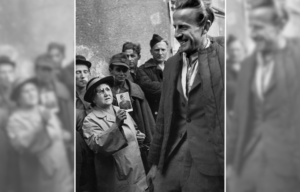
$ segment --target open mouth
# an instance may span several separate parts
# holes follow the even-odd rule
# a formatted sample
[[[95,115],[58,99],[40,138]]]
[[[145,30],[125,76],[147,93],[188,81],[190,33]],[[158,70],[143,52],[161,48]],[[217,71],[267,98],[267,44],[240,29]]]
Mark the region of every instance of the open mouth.
[[[181,46],[183,46],[189,41],[186,39],[181,39],[179,40],[178,41]]]

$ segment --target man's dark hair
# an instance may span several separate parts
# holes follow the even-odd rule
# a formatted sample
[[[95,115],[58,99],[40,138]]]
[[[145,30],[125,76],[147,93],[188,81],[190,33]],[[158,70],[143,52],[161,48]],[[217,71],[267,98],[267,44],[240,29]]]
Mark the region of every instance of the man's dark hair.
[[[176,8],[175,10],[185,9],[189,8],[197,10],[198,18],[197,16],[197,21],[199,25],[199,26],[203,26],[206,24],[207,20],[210,20],[211,24],[214,22],[215,16],[213,11],[211,7],[211,1],[209,0],[186,0],[184,1],[177,1]]]
[[[136,43],[138,44],[135,44],[131,42],[125,42],[122,47],[122,52],[124,52],[129,49],[131,49],[136,52],[139,57],[140,57],[141,48],[140,44]]]
[[[239,41],[237,37],[235,35],[231,34],[229,34],[227,38],[226,46],[228,47],[234,42]]]

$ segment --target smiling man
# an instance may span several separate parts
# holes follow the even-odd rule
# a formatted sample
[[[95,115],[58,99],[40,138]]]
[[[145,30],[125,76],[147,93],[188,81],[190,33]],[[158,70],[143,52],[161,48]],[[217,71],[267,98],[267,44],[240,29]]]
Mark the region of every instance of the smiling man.
[[[162,93],[159,110],[156,123],[156,128],[151,145],[149,153],[148,160],[152,165],[151,169],[147,177],[148,184],[153,183],[155,192],[182,191],[206,191],[215,192],[224,191],[224,81],[223,77],[224,67],[224,47],[219,44],[215,39],[208,36],[207,34],[214,20],[214,14],[209,4],[201,0],[189,0],[182,2],[178,2],[173,16],[175,31],[175,37],[180,43],[180,49],[178,53],[167,61],[164,71],[164,76]]]
[[[150,106],[152,111],[153,117],[156,119],[158,112],[159,105],[163,78],[163,72],[167,56],[168,48],[168,42],[158,35],[154,34],[150,42],[150,52],[153,57],[149,60],[137,70],[137,76],[136,81],[141,87],[145,93]]]

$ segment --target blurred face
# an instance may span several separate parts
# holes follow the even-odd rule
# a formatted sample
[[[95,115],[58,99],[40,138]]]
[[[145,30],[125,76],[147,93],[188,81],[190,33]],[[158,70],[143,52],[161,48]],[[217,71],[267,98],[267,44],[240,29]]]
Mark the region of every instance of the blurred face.
[[[264,8],[259,8],[254,10],[253,9],[250,13],[249,24],[250,24],[251,36],[255,43],[258,51],[266,52],[270,52],[275,46],[278,40],[278,38],[280,31],[279,27],[275,25],[272,21],[273,17],[273,13],[270,9]]]
[[[52,68],[41,66],[37,66],[36,71],[36,76],[39,82],[46,83],[50,83],[52,80],[53,76],[53,72]]]
[[[2,85],[6,86],[10,85],[14,82],[15,76],[15,69],[12,65],[8,64],[1,64],[0,67],[0,85]]]
[[[49,50],[49,53],[55,63],[57,63],[60,67],[64,59],[64,56],[59,49],[53,48]]]
[[[136,68],[137,64],[138,64],[138,60],[140,59],[137,53],[132,49],[128,49],[126,50],[125,50],[124,54],[126,55],[130,63],[129,64],[130,69],[132,69]]]
[[[90,72],[87,66],[85,65],[76,65],[76,85],[77,87],[83,89],[81,88],[85,88],[87,83],[88,83],[90,76]]]
[[[31,83],[26,83],[21,89],[21,90],[18,102],[20,105],[21,106],[26,108],[27,107],[32,107],[38,105],[39,101],[39,96],[38,89],[35,84]]]
[[[111,75],[114,76],[115,80],[117,83],[121,83],[124,82],[127,77],[128,68],[124,66],[113,66],[113,69],[110,69]]]
[[[97,107],[101,108],[105,108],[111,105],[113,101],[113,95],[110,87],[106,84],[100,84],[96,89],[96,94],[93,101],[96,105]]]
[[[161,41],[162,42],[159,42],[152,47],[150,51],[152,56],[154,60],[160,63],[165,61],[167,56],[167,44],[165,42]]]
[[[181,10],[176,10],[173,15],[174,24],[175,32],[175,37],[180,44],[180,49],[178,49],[182,52],[186,52],[187,54],[196,52],[198,48],[200,48],[205,46],[204,44],[206,40],[206,36],[204,35],[208,32],[203,28],[205,27],[200,27],[197,22],[197,15],[195,10],[193,9],[179,9]]]
[[[242,42],[237,41],[233,41],[228,47],[227,49],[228,51],[228,55],[231,61],[233,61],[235,63],[239,63],[243,60],[244,56],[245,52],[244,54],[244,49],[241,43]]]

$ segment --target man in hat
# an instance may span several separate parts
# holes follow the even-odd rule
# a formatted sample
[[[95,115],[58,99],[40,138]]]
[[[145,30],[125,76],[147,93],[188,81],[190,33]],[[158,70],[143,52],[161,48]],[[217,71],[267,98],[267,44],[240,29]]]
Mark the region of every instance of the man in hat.
[[[90,104],[85,101],[84,100],[83,98],[85,94],[86,90],[86,85],[88,82],[90,78],[91,72],[90,74],[91,63],[88,61],[87,61],[85,57],[80,55],[77,55],[76,58],[76,109],[87,110],[90,108]]]
[[[152,166],[147,176],[147,180],[149,184],[153,183],[155,192],[182,191],[206,191],[215,192],[224,191],[224,77],[224,47],[214,38],[208,36],[207,34],[214,20],[214,13],[207,1],[201,0],[189,0],[185,1],[177,1],[177,5],[173,16],[175,31],[175,37],[180,44],[179,52],[168,60],[165,64],[163,86],[158,115],[156,121],[156,128],[151,145],[148,158],[149,162]]]
[[[154,119],[156,119],[158,112],[159,105],[161,94],[161,90],[163,78],[163,73],[165,62],[167,58],[168,46],[168,42],[158,35],[154,34],[150,42],[150,53],[154,57],[150,59],[143,65],[138,69],[136,82],[140,85],[144,92],[149,103]]]
[[[132,117],[136,123],[137,127],[140,131],[146,135],[144,144],[149,146],[152,139],[152,135],[154,131],[155,123],[149,105],[141,88],[136,84],[132,82],[127,79],[127,73],[129,69],[129,61],[124,53],[120,53],[113,56],[110,61],[109,70],[112,76],[114,76],[115,81],[112,90],[114,97],[114,104],[117,104],[116,99],[116,94],[120,94],[123,93],[128,92],[129,96],[131,100],[133,111],[129,112]],[[144,155],[143,160],[146,172],[148,171],[148,166],[146,161],[146,157]]]
[[[300,43],[299,39],[288,39],[282,35],[283,30],[289,18],[286,9],[276,1],[268,0],[249,2],[252,6],[249,12],[249,20],[251,36],[256,45],[255,51],[243,62],[238,81],[235,103],[233,111],[233,121],[231,122],[231,132],[227,134],[227,163],[232,165],[231,191],[236,191],[240,192],[249,191],[279,192],[282,191],[299,191],[300,187],[300,144],[299,140],[300,134],[299,124],[300,108],[300,84],[298,79],[300,74],[300,57],[299,53]]]
[[[12,101],[10,99],[10,94],[15,78],[15,63],[12,61],[6,56],[1,56],[0,59],[0,107],[12,107],[13,105]]]
[[[141,56],[140,54],[141,50],[140,44],[136,44],[131,42],[125,42],[122,47],[122,51],[127,57],[129,61],[129,73],[127,77],[127,79],[128,79],[133,82],[136,82],[136,77],[138,61],[140,60]]]
[[[13,85],[15,81],[15,64],[9,57],[5,56],[0,56],[0,156],[1,154],[0,163],[0,191],[8,191],[14,189],[16,187],[13,183],[17,181],[16,175],[18,175],[17,164],[17,155],[13,149],[9,141],[7,134],[5,130],[7,123],[7,121],[10,115],[11,111],[15,108],[15,104],[10,98],[11,93],[13,88]]]

